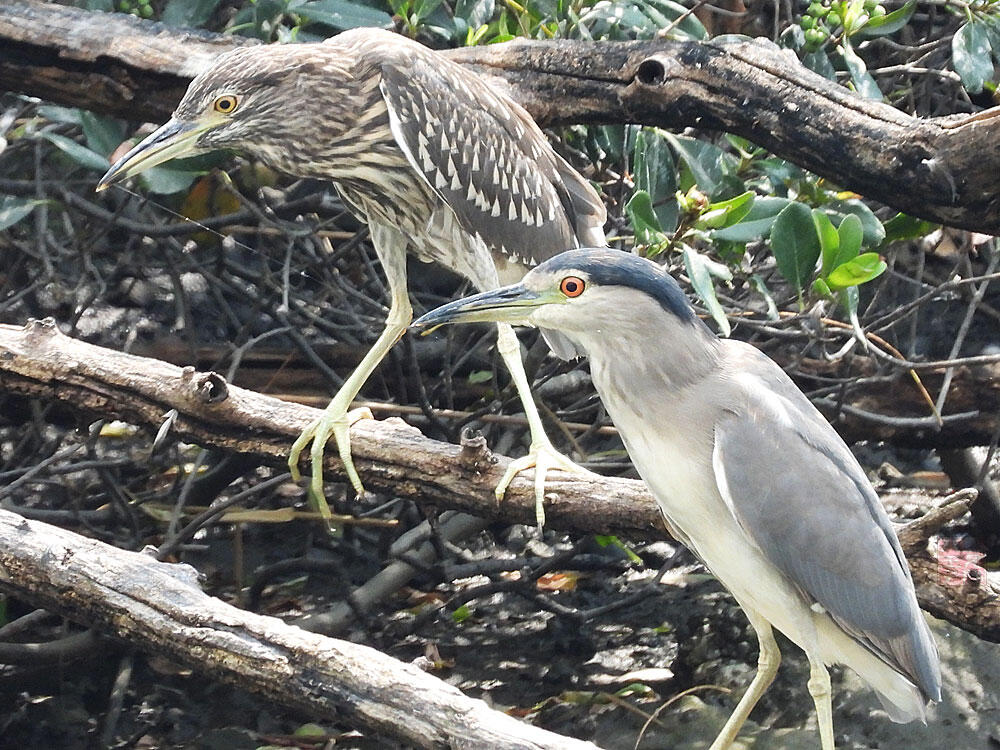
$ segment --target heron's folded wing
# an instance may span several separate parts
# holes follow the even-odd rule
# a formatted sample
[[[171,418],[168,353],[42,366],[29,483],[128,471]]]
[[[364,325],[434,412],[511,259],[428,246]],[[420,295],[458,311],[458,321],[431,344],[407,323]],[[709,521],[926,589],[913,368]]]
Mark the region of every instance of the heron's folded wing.
[[[590,184],[552,150],[541,131],[521,107],[494,92],[486,83],[446,59],[417,57],[383,62],[381,90],[388,107],[392,131],[412,166],[453,210],[465,228],[481,237],[490,248],[532,266],[564,250],[584,244],[604,244],[603,225],[606,217],[604,205]]]
[[[758,374],[744,374],[735,379],[740,396],[716,424],[713,463],[719,488],[735,517],[766,557],[806,595],[821,605],[847,633],[909,676],[931,697],[937,692],[935,648],[912,594],[908,568],[891,525],[862,469],[838,435],[776,365],[757,361]]]

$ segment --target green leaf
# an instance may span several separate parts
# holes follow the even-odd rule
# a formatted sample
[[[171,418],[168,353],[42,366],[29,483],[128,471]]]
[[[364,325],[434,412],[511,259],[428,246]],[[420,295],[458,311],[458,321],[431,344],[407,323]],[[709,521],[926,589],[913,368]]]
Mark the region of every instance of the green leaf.
[[[671,30],[671,38],[703,39],[707,36],[704,28],[698,20],[681,6],[668,0],[600,0],[582,9],[574,29],[575,35],[585,39],[651,39],[660,35],[664,29],[672,26],[674,22],[683,17]],[[529,5],[533,14],[554,18],[560,15],[559,9],[564,4],[549,0],[534,0]]]
[[[714,194],[724,175],[735,167],[736,159],[732,154],[728,154],[713,144],[685,136],[678,136],[671,133],[663,132],[663,137],[667,139],[687,167],[701,191],[710,195]],[[681,189],[687,189],[688,185],[681,185]]]
[[[637,244],[646,245],[661,241],[663,236],[659,221],[654,211],[649,194],[645,191],[639,190],[634,193],[624,208],[632,224]]]
[[[633,149],[633,176],[635,190],[648,192],[660,231],[671,232],[677,227],[678,209],[675,194],[677,190],[676,175],[676,168],[670,147],[666,140],[655,130],[643,128],[636,133]]]
[[[728,281],[732,279],[732,275],[728,268],[721,264],[715,262],[700,254],[690,247],[685,246],[682,251],[685,267],[695,292],[706,306],[719,328],[722,335],[728,337],[731,332],[731,327],[723,309],[717,298],[712,277],[714,276]]]
[[[595,151],[602,158],[618,162],[626,157],[626,148],[628,144],[627,133],[631,131],[624,125],[607,125],[603,126],[594,126],[587,128],[587,138],[589,149]]]
[[[623,698],[633,696],[640,696],[653,694],[654,692],[649,686],[639,682],[633,682],[615,691],[614,695],[620,698]]]
[[[855,336],[865,350],[868,348],[868,341],[860,324],[857,313],[859,302],[859,292],[855,285],[843,290],[839,295],[840,302],[848,314]]]
[[[838,46],[850,74],[855,90],[863,97],[874,100],[883,100],[883,95],[875,80],[868,71],[865,63],[845,39],[842,44]]]
[[[81,125],[81,115],[85,110],[54,105],[41,105],[36,110],[39,115],[52,122],[77,125]]]
[[[753,274],[750,279],[752,287],[762,296],[765,301],[768,319],[772,321],[776,321],[780,319],[779,311],[773,298],[762,277],[758,274]]]
[[[899,30],[908,23],[916,8],[916,0],[909,0],[903,6],[880,17],[871,17],[865,26],[860,32],[860,38],[865,39],[884,36],[894,33]]]
[[[104,156],[108,156],[120,146],[125,136],[125,130],[121,122],[113,118],[101,116],[82,109],[80,116],[80,121],[87,145],[91,150]]]
[[[747,191],[735,197],[724,201],[715,202],[709,205],[706,210],[699,218],[695,226],[702,229],[722,229],[738,223],[748,214],[754,203],[755,195],[753,191]]]
[[[980,18],[984,25],[991,48],[993,56],[995,60],[1000,60],[1000,17],[993,15],[989,15]]]
[[[771,184],[771,192],[782,195],[786,193],[789,184],[809,179],[805,171],[793,164],[777,157],[760,159],[756,165],[766,177]]]
[[[796,24],[792,24],[784,29],[781,33],[777,41],[779,47],[797,52],[805,46],[805,40],[804,31],[800,25]]]
[[[492,371],[488,370],[477,370],[470,373],[467,379],[470,384],[480,384],[489,382],[492,379],[493,375]]]
[[[99,154],[69,138],[54,133],[42,132],[41,136],[49,141],[76,163],[88,169],[104,173],[110,166],[110,161],[104,156]]]
[[[414,0],[413,7],[413,13],[420,22],[434,13],[442,3],[442,0]]]
[[[629,546],[624,543],[616,535],[595,535],[594,538],[597,544],[602,547],[615,547],[622,551],[628,558],[630,562],[637,564],[643,564],[642,558],[637,555]]]
[[[816,277],[811,284],[811,288],[814,294],[821,297],[831,297],[832,292],[829,286],[823,278]]]
[[[834,229],[828,215],[819,209],[813,209],[813,217],[821,242],[823,259],[820,271],[820,275],[825,281],[832,270],[856,258],[859,254],[863,239],[863,228],[860,218],[853,214],[847,214],[841,221],[839,229]]]
[[[209,20],[222,0],[170,0],[164,8],[161,18],[162,22],[168,26],[187,27],[201,27]]]
[[[842,23],[845,36],[849,37],[856,33],[867,23],[868,15],[864,10],[865,0],[849,0],[843,14],[843,18]]]
[[[467,23],[470,29],[478,29],[489,22],[493,15],[495,8],[495,0],[458,0],[454,7],[454,12],[456,19],[462,19]]]
[[[843,217],[850,214],[856,215],[861,221],[863,229],[864,244],[872,247],[880,245],[885,237],[885,228],[872,211],[863,201],[855,198],[834,201],[821,208],[827,213],[837,217],[835,224],[839,224]]]
[[[489,30],[488,25],[482,25],[474,29],[471,27],[467,30],[465,41],[465,46],[475,46],[480,44]],[[456,29],[460,21],[461,20],[456,20]]]
[[[725,228],[713,231],[711,235],[713,241],[733,242],[744,243],[764,238],[770,234],[772,226],[778,214],[791,203],[790,199],[775,197],[757,197],[745,217],[739,222]]]
[[[178,193],[188,189],[201,173],[176,169],[164,166],[156,166],[143,171],[139,176],[147,193],[166,195]]]
[[[670,38],[685,38],[693,40],[704,40],[708,38],[709,34],[698,17],[682,4],[668,0],[647,0],[647,5],[658,9],[668,18],[671,24],[679,18],[684,17],[671,31]]]
[[[991,58],[991,47],[987,30],[984,25],[975,21],[970,21],[961,27],[954,35],[952,41],[952,60],[955,71],[959,75],[966,90],[973,95],[981,92],[985,83],[991,80],[993,75],[993,62]]]
[[[43,202],[42,200],[24,198],[12,196],[2,196],[0,199],[0,231],[5,230],[14,225],[29,215],[35,206]]]
[[[895,242],[914,239],[923,237],[937,229],[940,225],[926,220],[917,218],[903,213],[899,213],[884,224],[885,235],[883,244],[889,244]]]
[[[471,611],[467,604],[463,604],[454,610],[452,614],[452,618],[455,623],[460,623],[467,619],[471,616]]]
[[[826,51],[822,49],[804,54],[801,61],[805,66],[814,72],[830,80],[836,80],[836,70],[830,60]]]
[[[820,241],[809,207],[802,203],[792,202],[778,214],[771,231],[771,244],[779,272],[800,294],[806,282],[814,272],[821,250]]]
[[[313,723],[307,723],[298,727],[293,733],[293,737],[300,738],[313,738],[311,737],[321,738],[326,737],[328,733],[326,729],[320,725]]]
[[[857,257],[862,246],[864,237],[861,219],[855,214],[847,214],[838,228],[840,250],[837,256],[837,262],[833,265],[838,266]]]
[[[296,9],[296,13],[300,14],[313,22],[320,23],[338,29],[348,29],[362,27],[377,27],[386,28],[392,24],[392,17],[383,11],[370,7],[341,0],[316,0],[302,4]]]
[[[848,0],[842,12],[842,17],[841,24],[844,28],[844,36],[848,37],[856,33],[868,20],[868,15],[865,11],[865,5],[864,0]]]
[[[860,255],[853,259],[833,269],[826,279],[830,289],[836,291],[859,285],[872,280],[882,274],[887,268],[886,264],[877,253],[869,252]]]
[[[822,261],[820,275],[825,277],[830,270],[838,265],[837,259],[840,246],[840,239],[836,229],[827,215],[818,209],[813,209],[811,213],[816,232],[820,242]]]

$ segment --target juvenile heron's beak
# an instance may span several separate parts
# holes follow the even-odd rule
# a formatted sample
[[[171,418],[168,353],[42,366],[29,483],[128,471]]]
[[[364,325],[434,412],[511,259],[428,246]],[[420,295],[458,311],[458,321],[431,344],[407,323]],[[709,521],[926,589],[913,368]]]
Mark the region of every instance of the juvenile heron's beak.
[[[565,300],[544,292],[536,292],[519,283],[502,288],[485,292],[444,305],[426,314],[411,324],[412,329],[432,328],[444,324],[474,322],[504,322],[513,324],[530,325],[529,316],[534,309],[547,304]]]
[[[187,122],[176,120],[170,120],[147,137],[114,163],[97,184],[96,191],[102,191],[110,185],[174,158],[192,155],[199,152],[196,142],[199,136],[215,123]]]

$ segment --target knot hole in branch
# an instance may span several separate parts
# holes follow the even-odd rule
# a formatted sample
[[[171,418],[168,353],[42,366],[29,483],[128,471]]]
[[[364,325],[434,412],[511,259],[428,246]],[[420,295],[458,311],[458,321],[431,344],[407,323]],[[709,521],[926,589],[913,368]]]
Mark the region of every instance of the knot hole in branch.
[[[492,464],[497,461],[488,448],[486,439],[478,430],[465,426],[461,432],[460,439],[461,451],[459,457],[459,462],[468,469],[477,472],[481,470],[480,464]]]
[[[636,72],[636,77],[639,82],[643,84],[653,86],[662,84],[666,79],[666,67],[663,61],[656,57],[651,57],[642,61],[639,65]]]
[[[214,372],[203,373],[197,386],[198,394],[205,404],[212,404],[221,402],[228,398],[228,385],[224,377]]]

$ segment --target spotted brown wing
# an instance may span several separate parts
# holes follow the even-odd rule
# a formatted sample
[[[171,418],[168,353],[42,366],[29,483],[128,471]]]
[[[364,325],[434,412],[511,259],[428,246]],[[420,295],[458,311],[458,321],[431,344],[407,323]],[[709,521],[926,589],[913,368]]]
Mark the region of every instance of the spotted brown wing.
[[[603,225],[606,217],[603,203],[589,183],[553,151],[542,132],[519,105],[492,90],[484,80],[448,60],[431,53],[415,55],[409,49],[405,59],[383,62],[381,89],[389,110],[392,131],[412,166],[457,215],[464,228],[482,238],[490,248],[531,266],[567,249],[584,244],[604,244]]]

